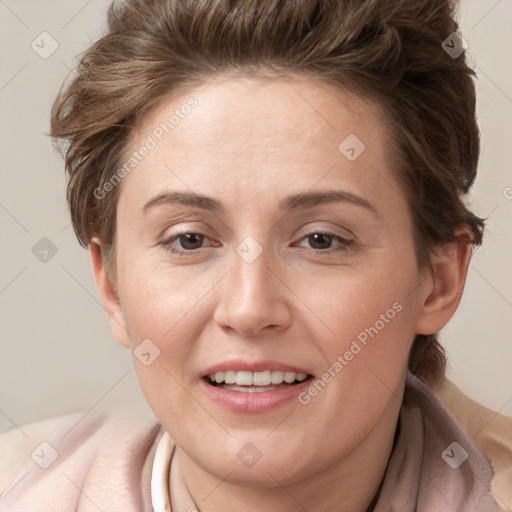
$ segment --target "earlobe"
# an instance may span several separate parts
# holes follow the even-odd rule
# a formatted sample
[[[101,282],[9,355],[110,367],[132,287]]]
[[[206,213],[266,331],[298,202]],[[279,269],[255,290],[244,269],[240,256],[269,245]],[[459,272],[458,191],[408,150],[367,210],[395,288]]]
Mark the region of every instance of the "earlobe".
[[[430,278],[432,283],[428,290],[421,299],[420,310],[416,325],[416,334],[433,334],[439,332],[447,323],[456,311],[461,299],[466,279],[472,249],[468,229],[461,229],[456,232],[457,241],[449,243],[439,247],[436,254],[432,256],[432,264],[433,270]]]
[[[127,332],[125,327],[125,323],[120,301],[115,284],[109,275],[104,265],[101,244],[97,238],[92,238],[89,247],[90,256],[96,283],[101,300],[110,320],[114,336],[121,345],[127,348],[130,346]]]

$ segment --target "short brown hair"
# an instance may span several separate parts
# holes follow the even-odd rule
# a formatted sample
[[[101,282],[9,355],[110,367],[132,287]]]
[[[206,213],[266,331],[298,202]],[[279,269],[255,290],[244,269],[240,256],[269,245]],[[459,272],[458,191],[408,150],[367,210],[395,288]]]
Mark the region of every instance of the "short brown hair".
[[[480,245],[485,222],[467,209],[462,200],[475,179],[479,154],[479,132],[475,117],[474,71],[467,65],[465,53],[456,57],[442,49],[442,42],[458,31],[454,4],[448,0],[175,0],[127,0],[120,3],[112,3],[108,12],[108,33],[91,46],[80,58],[75,77],[62,87],[52,109],[51,136],[64,155],[69,178],[67,196],[74,230],[81,245],[87,247],[94,235],[100,239],[106,267],[115,270],[116,207],[120,187],[116,187],[101,200],[95,192],[111,179],[122,160],[131,132],[141,117],[166,96],[227,71],[270,76],[283,73],[298,74],[326,82],[368,96],[384,108],[387,123],[396,145],[396,170],[411,212],[414,228],[414,244],[420,269],[429,267],[431,250],[438,244],[454,241],[456,227],[468,226],[473,239],[460,242]],[[409,360],[409,369],[433,387],[442,380],[447,358],[435,334],[415,336]]]

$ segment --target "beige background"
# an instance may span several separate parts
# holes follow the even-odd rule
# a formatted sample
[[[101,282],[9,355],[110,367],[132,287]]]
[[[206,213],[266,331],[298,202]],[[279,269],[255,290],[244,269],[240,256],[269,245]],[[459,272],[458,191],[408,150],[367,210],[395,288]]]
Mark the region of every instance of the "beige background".
[[[62,163],[46,136],[51,103],[76,54],[84,50],[101,32],[108,2],[104,0],[75,1],[65,0],[0,0],[1,63],[0,68],[1,155],[0,222],[2,236],[0,268],[0,431],[37,419],[80,409],[90,410],[106,400],[133,399],[137,392],[130,354],[113,340],[106,314],[99,302],[87,251],[79,247],[70,224],[65,202],[65,181]],[[480,171],[471,202],[478,214],[489,217],[485,245],[474,255],[461,307],[441,336],[452,361],[449,375],[462,390],[490,408],[512,416],[512,277],[511,268],[512,238],[512,69],[510,65],[512,0],[463,0],[461,11],[462,32],[469,45],[468,53],[476,64],[478,74],[479,118],[483,139]],[[44,60],[30,47],[44,30],[59,43],[56,51]],[[44,237],[49,238],[58,251],[44,263],[35,256],[31,249]],[[40,52],[51,49],[51,40],[44,35],[46,43]]]

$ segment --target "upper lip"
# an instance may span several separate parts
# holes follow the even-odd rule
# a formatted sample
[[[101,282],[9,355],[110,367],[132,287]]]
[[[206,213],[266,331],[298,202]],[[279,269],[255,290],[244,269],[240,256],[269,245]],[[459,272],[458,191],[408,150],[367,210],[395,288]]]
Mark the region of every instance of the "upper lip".
[[[302,368],[277,361],[265,360],[267,361],[255,361],[251,362],[240,360],[231,360],[229,361],[225,361],[211,366],[202,372],[201,377],[202,378],[207,376],[216,374],[217,372],[236,371],[262,372],[267,370],[271,370],[287,372],[291,372],[299,374],[309,374],[311,373]]]

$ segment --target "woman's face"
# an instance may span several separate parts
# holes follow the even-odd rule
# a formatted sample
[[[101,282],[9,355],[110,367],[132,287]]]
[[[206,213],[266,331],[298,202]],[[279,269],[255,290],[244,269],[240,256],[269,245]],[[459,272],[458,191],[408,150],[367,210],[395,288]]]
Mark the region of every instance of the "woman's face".
[[[143,392],[160,422],[191,461],[212,475],[240,482],[257,482],[261,485],[296,482],[348,456],[383,424],[394,425],[400,407],[409,351],[418,325],[420,306],[425,298],[425,276],[418,271],[413,245],[411,217],[393,170],[393,147],[386,134],[386,122],[380,109],[356,96],[305,80],[278,79],[270,82],[217,77],[215,81],[171,98],[143,119],[131,140],[127,158],[135,158],[122,182],[117,211],[117,286],[121,307],[114,329],[117,340],[134,351],[134,363]],[[217,375],[215,386],[209,376]]]

